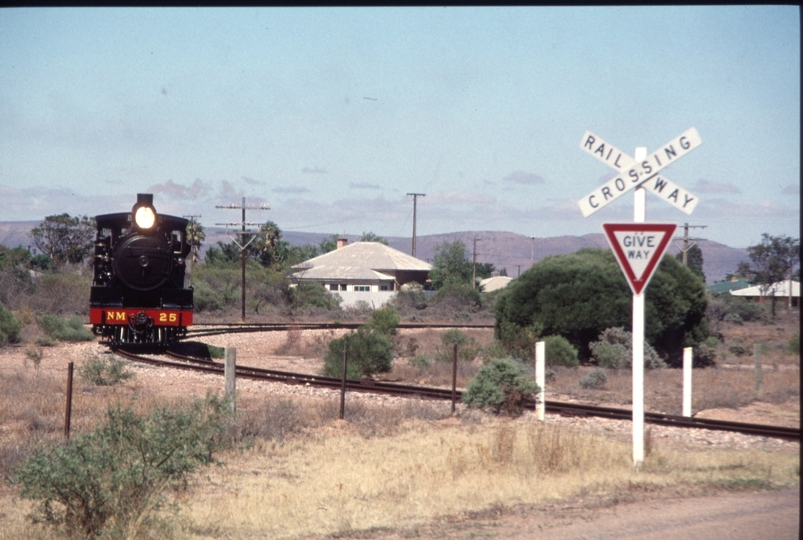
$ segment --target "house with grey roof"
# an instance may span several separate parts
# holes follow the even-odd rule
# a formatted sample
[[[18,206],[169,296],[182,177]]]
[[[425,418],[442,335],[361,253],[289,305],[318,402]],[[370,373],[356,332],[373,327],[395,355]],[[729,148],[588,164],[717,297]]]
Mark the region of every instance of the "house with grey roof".
[[[765,298],[771,299],[774,297],[780,300],[786,300],[789,307],[799,307],[800,293],[800,283],[797,281],[786,280],[762,287],[758,285],[730,291],[730,295],[746,298],[760,302],[764,302]]]
[[[343,300],[342,306],[352,306],[362,300],[376,307],[383,305],[405,285],[416,283],[422,286],[426,285],[432,265],[378,242],[356,242],[348,245],[346,238],[339,238],[337,249],[293,266],[294,273],[290,277],[292,282],[296,284],[305,281],[321,282],[328,291],[339,294]]]

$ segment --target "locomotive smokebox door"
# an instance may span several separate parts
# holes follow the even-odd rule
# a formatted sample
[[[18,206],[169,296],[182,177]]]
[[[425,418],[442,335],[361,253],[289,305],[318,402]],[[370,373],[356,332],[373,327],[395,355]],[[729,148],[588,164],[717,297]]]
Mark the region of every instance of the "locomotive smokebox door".
[[[170,277],[173,266],[173,259],[171,247],[166,239],[160,235],[148,236],[138,234],[125,239],[117,249],[114,260],[114,271],[125,284],[135,290],[144,291],[155,289],[163,285]]]

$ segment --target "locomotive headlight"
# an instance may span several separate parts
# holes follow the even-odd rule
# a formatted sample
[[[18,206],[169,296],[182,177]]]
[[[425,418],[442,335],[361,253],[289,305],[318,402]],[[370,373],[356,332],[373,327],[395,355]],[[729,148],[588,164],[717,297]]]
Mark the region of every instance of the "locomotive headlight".
[[[145,229],[150,229],[154,225],[155,221],[155,214],[152,208],[148,207],[141,207],[136,210],[135,216],[135,221],[138,227]]]

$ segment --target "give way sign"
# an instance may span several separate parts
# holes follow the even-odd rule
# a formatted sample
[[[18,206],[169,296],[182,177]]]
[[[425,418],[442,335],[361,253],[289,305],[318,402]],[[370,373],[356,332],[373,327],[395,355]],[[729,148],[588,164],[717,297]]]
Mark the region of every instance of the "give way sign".
[[[623,271],[634,294],[639,296],[646,287],[665,252],[677,228],[677,224],[633,223],[620,223],[618,224],[602,224],[605,234]]]

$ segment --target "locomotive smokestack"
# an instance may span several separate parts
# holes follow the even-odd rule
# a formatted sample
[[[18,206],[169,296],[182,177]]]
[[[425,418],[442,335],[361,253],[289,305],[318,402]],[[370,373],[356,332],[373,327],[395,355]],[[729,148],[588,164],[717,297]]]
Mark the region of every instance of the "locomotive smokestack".
[[[136,206],[153,206],[153,194],[137,194],[137,202]]]

